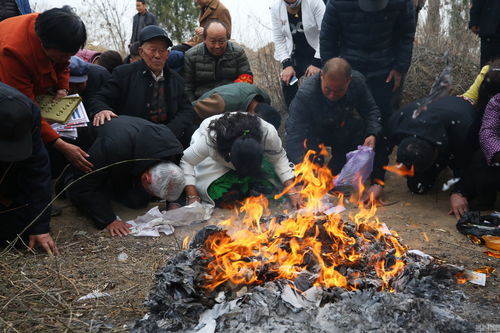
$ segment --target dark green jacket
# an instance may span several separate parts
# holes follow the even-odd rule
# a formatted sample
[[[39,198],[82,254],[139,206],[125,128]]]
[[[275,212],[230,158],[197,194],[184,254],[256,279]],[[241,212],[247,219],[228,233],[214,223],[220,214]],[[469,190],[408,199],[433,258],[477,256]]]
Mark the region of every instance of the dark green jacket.
[[[195,110],[200,118],[204,119],[210,116],[225,112],[244,111],[248,111],[248,107],[251,101],[255,98],[259,102],[270,104],[270,98],[268,94],[253,84],[238,82],[217,87],[203,94],[202,96],[192,103]]]
[[[251,74],[249,62],[243,48],[229,40],[226,51],[221,57],[215,57],[209,53],[204,43],[198,44],[185,53],[184,66],[185,89],[188,96],[192,102],[208,91],[216,87],[233,82],[236,78],[242,74]]]

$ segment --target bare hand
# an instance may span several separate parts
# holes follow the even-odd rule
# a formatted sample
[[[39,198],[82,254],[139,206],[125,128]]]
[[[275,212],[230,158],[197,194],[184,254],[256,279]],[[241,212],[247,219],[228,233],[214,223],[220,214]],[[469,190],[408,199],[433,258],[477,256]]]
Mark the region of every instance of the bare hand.
[[[75,145],[68,143],[63,140],[59,138],[54,144],[54,148],[60,151],[69,162],[76,168],[85,172],[92,172],[93,164],[86,159],[91,155],[89,155],[79,147]]]
[[[196,28],[195,29],[195,34],[199,36],[203,35],[204,29],[203,27],[198,27]]]
[[[369,135],[371,136],[366,137],[365,142],[364,140],[363,146],[371,147],[373,150],[375,147],[376,141],[376,137],[373,135]]]
[[[94,117],[93,121],[93,125],[97,127],[104,124],[106,121],[110,121],[113,117],[114,118],[118,117],[115,113],[109,110],[105,110],[98,112]]]
[[[293,67],[294,66],[288,66],[282,71],[280,75],[281,79],[285,84],[285,85],[289,85],[289,83],[292,77],[296,75],[295,71]]]
[[[383,191],[383,187],[379,185],[375,184],[369,187],[364,193],[361,199],[362,203],[363,202],[364,206],[371,206],[372,203],[380,203],[382,206],[386,204],[385,203],[382,199]]]
[[[45,251],[50,255],[60,255],[60,253],[56,245],[56,244],[48,232],[44,234],[34,235],[29,235],[29,244],[28,246],[31,251],[34,251],[35,247],[39,245],[44,248]]]
[[[292,209],[300,209],[302,205],[301,200],[300,193],[296,188],[292,188],[288,194],[288,198],[289,198]]]
[[[464,214],[468,209],[468,202],[466,198],[459,193],[452,193],[450,196],[450,210],[448,213],[449,215],[453,215],[458,219],[464,215]]]
[[[111,235],[112,236],[126,236],[131,232],[130,229],[133,226],[125,222],[118,220],[116,220],[114,221],[108,225],[106,227]]]
[[[386,83],[388,83],[393,80],[394,80],[393,92],[397,90],[400,86],[401,80],[401,75],[398,71],[394,70],[391,70],[386,80]]]
[[[55,100],[63,98],[67,96],[68,95],[68,91],[64,89],[58,89],[56,92],[55,96],[54,94],[53,100]]]
[[[477,35],[477,33],[478,35],[480,31],[480,27],[478,26],[471,26],[470,29],[473,33]]]
[[[309,77],[314,75],[320,72],[321,70],[321,69],[313,65],[310,65],[306,70],[304,75],[306,76],[304,77]]]

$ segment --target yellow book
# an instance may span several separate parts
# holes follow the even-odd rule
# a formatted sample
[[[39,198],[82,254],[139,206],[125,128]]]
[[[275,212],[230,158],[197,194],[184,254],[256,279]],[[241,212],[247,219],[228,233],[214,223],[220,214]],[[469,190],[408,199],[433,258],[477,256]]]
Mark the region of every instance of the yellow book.
[[[61,99],[57,100],[53,100],[53,96],[49,95],[39,95],[36,99],[41,110],[41,114],[46,120],[63,124],[66,123],[69,118],[76,109],[79,103],[83,100],[78,96],[65,97]]]

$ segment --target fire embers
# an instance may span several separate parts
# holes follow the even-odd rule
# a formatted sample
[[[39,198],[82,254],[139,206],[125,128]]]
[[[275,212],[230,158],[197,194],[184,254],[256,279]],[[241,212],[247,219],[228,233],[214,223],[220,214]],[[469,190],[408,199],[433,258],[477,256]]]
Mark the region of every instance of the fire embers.
[[[254,285],[279,279],[294,281],[301,277],[301,285],[298,289],[305,290],[312,286],[333,287],[340,287],[351,290],[375,287],[379,290],[392,290],[391,282],[404,271],[404,256],[406,248],[400,244],[396,234],[390,231],[385,224],[378,221],[375,204],[367,209],[359,202],[359,213],[349,217],[350,223],[344,222],[339,214],[323,214],[323,200],[333,188],[334,179],[328,167],[313,162],[315,152],[309,151],[301,164],[295,167],[296,176],[295,183],[276,197],[280,197],[293,187],[295,192],[299,187],[304,207],[293,216],[286,215],[270,219],[266,198],[262,196],[247,199],[240,208],[241,221],[236,213],[233,218],[219,223],[225,230],[211,234],[203,244],[208,262],[205,288],[212,290],[227,282],[237,286],[244,285]],[[338,203],[342,206],[343,198],[340,193]],[[319,155],[325,155],[327,151],[323,148]],[[304,273],[307,277],[308,283],[304,284]],[[351,198],[357,200],[360,194]],[[362,184],[358,187],[363,190]]]

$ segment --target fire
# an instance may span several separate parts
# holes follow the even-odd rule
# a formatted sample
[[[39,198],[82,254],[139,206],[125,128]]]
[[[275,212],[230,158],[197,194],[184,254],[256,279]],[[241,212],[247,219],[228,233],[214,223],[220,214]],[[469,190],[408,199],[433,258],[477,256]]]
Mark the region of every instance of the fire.
[[[388,166],[384,166],[383,168],[388,171],[399,175],[402,176],[406,176],[413,177],[414,175],[414,168],[413,164],[409,170],[405,165],[404,166],[401,162],[400,164]]]
[[[220,223],[226,230],[209,235],[204,244],[208,261],[205,288],[212,290],[225,283],[236,285],[258,284],[279,279],[295,280],[302,274],[310,274],[313,286],[340,287],[350,290],[358,289],[359,282],[364,273],[358,268],[370,266],[380,280],[380,290],[392,290],[391,283],[404,269],[403,258],[407,248],[400,244],[396,233],[389,230],[376,216],[376,204],[366,208],[360,201],[358,212],[349,218],[354,223],[345,223],[339,214],[321,215],[322,199],[333,189],[334,177],[326,166],[321,166],[312,162],[313,151],[309,151],[301,164],[295,165],[296,181],[275,198],[279,198],[296,185],[301,186],[301,198],[304,204],[304,208],[296,212],[296,215],[269,219],[270,213],[265,196],[248,198],[242,205],[238,212],[244,216],[241,220],[235,216]],[[378,251],[376,255],[365,253],[369,247]],[[326,150],[323,146],[319,154],[326,155]],[[341,195],[338,202],[344,202]]]

